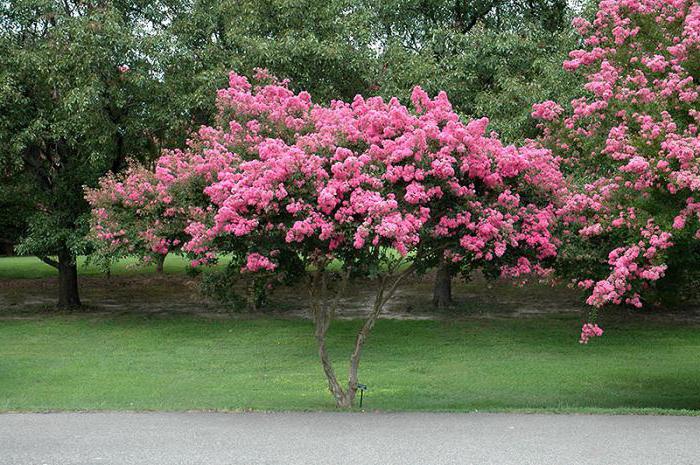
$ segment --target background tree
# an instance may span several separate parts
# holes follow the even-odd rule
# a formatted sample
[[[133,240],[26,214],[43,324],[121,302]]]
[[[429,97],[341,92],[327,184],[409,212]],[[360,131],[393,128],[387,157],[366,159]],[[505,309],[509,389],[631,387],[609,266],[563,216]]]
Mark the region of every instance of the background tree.
[[[93,185],[108,171],[117,171],[126,165],[127,157],[148,158],[156,152],[162,126],[154,109],[162,91],[157,60],[159,41],[153,39],[148,17],[132,2],[66,2],[29,0],[3,2],[0,11],[1,32],[0,39],[0,143],[3,148],[0,158],[4,171],[10,175],[21,176],[31,182],[32,202],[26,206],[27,226],[18,248],[19,253],[36,255],[59,270],[59,306],[79,306],[76,257],[90,250],[86,239],[88,206],[83,197],[83,185]]]
[[[168,54],[165,77],[170,86],[168,105],[189,113],[196,125],[210,123],[214,117],[212,93],[225,84],[230,69],[251,77],[255,68],[265,68],[275,75],[290,79],[291,89],[311,92],[321,103],[334,99],[351,99],[358,94],[378,94],[386,97],[396,96],[407,103],[413,87],[420,84],[430,93],[447,90],[457,112],[467,117],[489,116],[493,126],[509,143],[536,134],[535,124],[529,117],[529,107],[536,102],[568,94],[577,77],[561,71],[561,63],[578,39],[570,26],[572,12],[567,2],[560,0],[519,1],[511,0],[365,2],[361,0],[335,0],[324,2],[305,0],[246,0],[233,2],[197,2],[184,5],[168,17]]]
[[[489,116],[493,129],[498,131],[506,141],[511,142],[536,135],[535,125],[529,117],[528,110],[533,103],[563,95],[567,96],[575,77],[562,71],[561,64],[568,51],[575,46],[577,38],[570,27],[572,12],[566,1],[554,0],[523,2],[516,0],[427,1],[368,2],[367,8],[372,18],[372,31],[381,48],[382,67],[376,84],[378,93],[386,96],[397,95],[405,101],[416,84],[433,93],[443,90],[447,92],[455,109],[459,114],[473,118]]]
[[[382,67],[372,91],[385,96],[397,95],[405,101],[414,85],[420,85],[431,93],[446,90],[456,111],[464,117],[472,118],[489,117],[491,129],[496,130],[507,143],[537,136],[536,122],[528,115],[531,104],[548,99],[570,99],[577,96],[579,76],[564,72],[561,65],[569,50],[576,47],[578,39],[570,26],[572,11],[568,2],[559,0],[522,1],[516,0],[497,0],[435,1],[414,0],[363,3],[371,18],[372,31],[381,51],[379,59]],[[452,304],[452,277],[457,271],[456,267],[443,263],[438,265],[433,290],[433,304],[439,308]]]
[[[373,49],[365,15],[354,0],[335,0],[320,2],[312,0],[260,0],[222,1],[203,0],[184,4],[167,17],[167,52],[163,56],[164,81],[167,88],[167,100],[163,107],[189,118],[176,118],[173,122],[185,125],[175,132],[181,137],[201,124],[212,125],[216,112],[213,96],[218,88],[225,87],[230,69],[251,77],[255,68],[268,68],[272,74],[289,78],[296,90],[307,90],[323,101],[334,99],[349,99],[367,90],[376,71],[376,53]]]

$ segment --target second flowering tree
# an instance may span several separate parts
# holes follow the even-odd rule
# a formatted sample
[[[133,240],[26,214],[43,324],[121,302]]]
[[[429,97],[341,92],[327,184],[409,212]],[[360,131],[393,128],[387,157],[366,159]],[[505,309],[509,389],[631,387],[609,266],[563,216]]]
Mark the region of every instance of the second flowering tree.
[[[574,279],[575,284],[588,290],[587,302],[595,308],[610,304],[640,307],[645,303],[676,304],[678,296],[690,294],[696,286],[700,245],[700,145],[698,104],[700,91],[700,4],[690,0],[659,1],[655,0],[608,1],[603,0],[592,23],[579,18],[573,22],[584,38],[584,48],[572,51],[564,68],[584,74],[586,96],[572,101],[570,111],[551,101],[534,106],[533,116],[543,121],[545,145],[563,158],[563,166],[570,174],[576,186],[560,211],[564,243],[560,272]],[[584,327],[583,342],[596,335]]]

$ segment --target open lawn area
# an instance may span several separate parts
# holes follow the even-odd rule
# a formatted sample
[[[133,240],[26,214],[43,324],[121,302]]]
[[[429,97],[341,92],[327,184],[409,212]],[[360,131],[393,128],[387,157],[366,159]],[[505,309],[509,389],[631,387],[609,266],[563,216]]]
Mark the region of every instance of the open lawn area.
[[[311,410],[334,409],[316,354],[311,322],[291,319],[176,316],[65,314],[39,317],[0,319],[0,411],[85,410],[278,410]],[[551,318],[462,318],[455,321],[379,321],[367,345],[360,372],[360,382],[370,385],[363,408],[373,410],[492,411],[515,410],[643,412],[692,414],[700,408],[700,326],[646,321],[607,321],[606,335],[585,346],[577,344],[579,322],[574,316]],[[359,321],[337,321],[332,325],[329,342],[341,376]]]
[[[46,264],[36,257],[32,256],[19,256],[17,257],[0,257],[0,279],[34,279],[58,276],[58,270]],[[112,265],[111,274],[122,275],[149,274],[155,272],[155,265],[145,266],[135,258],[121,260]],[[183,273],[189,262],[185,257],[170,254],[166,259],[163,270],[166,274]],[[104,274],[103,270],[93,263],[89,263],[84,257],[78,257],[78,271],[81,276],[95,276]]]

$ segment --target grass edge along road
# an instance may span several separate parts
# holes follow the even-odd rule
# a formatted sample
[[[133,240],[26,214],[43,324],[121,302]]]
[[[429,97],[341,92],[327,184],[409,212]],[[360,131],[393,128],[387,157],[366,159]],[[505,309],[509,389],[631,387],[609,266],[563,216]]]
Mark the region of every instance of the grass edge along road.
[[[360,381],[370,386],[364,407],[370,410],[397,411],[484,411],[681,414],[698,414],[700,404],[700,329],[697,325],[635,321],[607,322],[605,336],[584,347],[577,343],[578,327],[575,317],[500,319],[465,318],[454,321],[380,321],[369,341],[360,371]],[[208,319],[191,316],[103,315],[77,314],[0,320],[0,411],[147,410],[183,411],[188,410],[334,410],[317,358],[310,321],[265,318],[249,319]],[[337,321],[331,328],[330,345],[341,377],[358,321]]]

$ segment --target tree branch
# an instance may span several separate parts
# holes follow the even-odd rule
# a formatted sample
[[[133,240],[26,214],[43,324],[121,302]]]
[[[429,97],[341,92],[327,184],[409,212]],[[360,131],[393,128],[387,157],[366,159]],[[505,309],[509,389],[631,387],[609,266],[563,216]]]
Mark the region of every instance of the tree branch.
[[[413,264],[397,276],[387,289],[387,278],[383,277],[378,288],[373,309],[360,330],[357,335],[353,352],[350,359],[350,363],[347,394],[349,404],[352,404],[358,385],[358,372],[361,354],[364,343],[377,320],[384,306],[393,296],[401,281],[416,269]]]
[[[38,258],[43,262],[50,266],[54,267],[54,268],[58,269],[59,265],[60,264],[56,261],[52,259],[47,256],[39,256]]]

